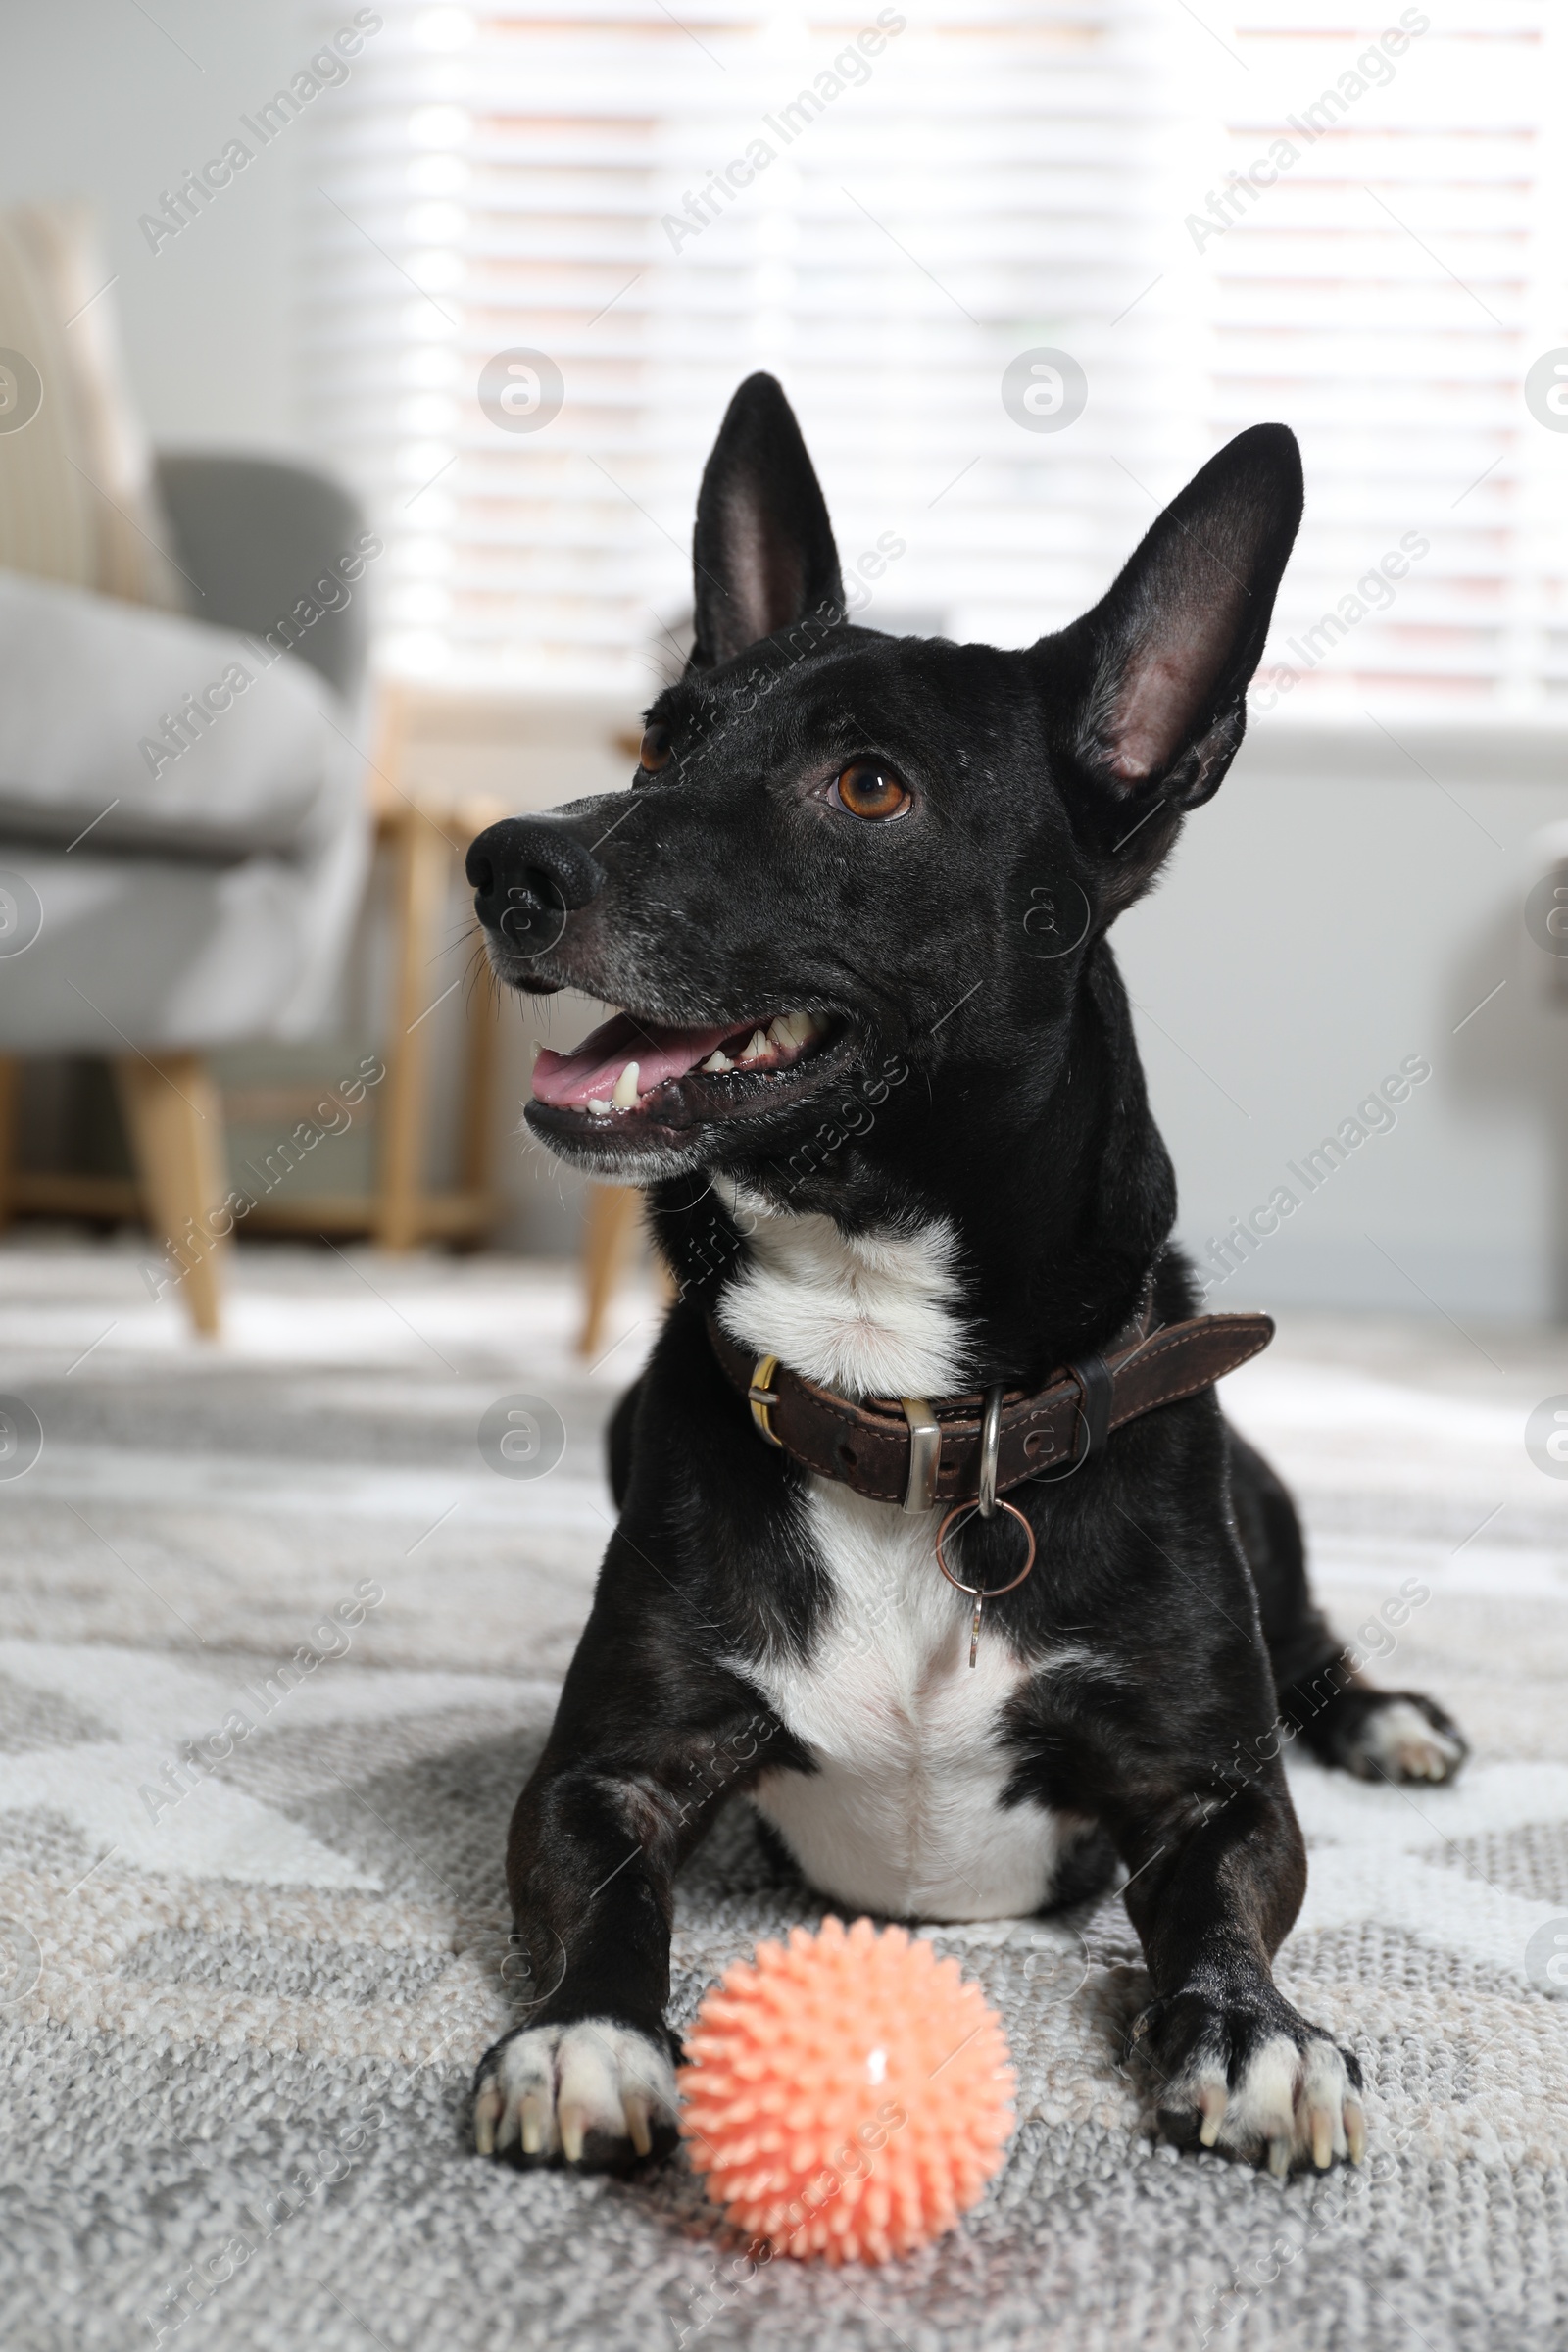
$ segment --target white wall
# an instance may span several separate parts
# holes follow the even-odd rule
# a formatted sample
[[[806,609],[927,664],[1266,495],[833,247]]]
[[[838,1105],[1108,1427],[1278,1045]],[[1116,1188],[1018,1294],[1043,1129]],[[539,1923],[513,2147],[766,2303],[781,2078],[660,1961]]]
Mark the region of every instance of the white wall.
[[[4,137],[0,139],[0,201],[85,195],[97,205],[135,387],[155,439],[163,443],[297,449],[294,256],[299,210],[307,195],[303,122],[292,123],[176,238],[154,255],[136,221],[184,172],[220,152],[239,122],[299,69],[312,44],[304,14],[288,0],[159,0],[148,15],[123,0],[49,0],[46,6],[6,10]]]
[[[1255,726],[1216,801],[1195,813],[1159,891],[1121,921],[1114,938],[1135,1002],[1152,1093],[1179,1172],[1182,1237],[1196,1251],[1285,1185],[1302,1201],[1213,1295],[1211,1303],[1352,1303],[1421,1310],[1423,1296],[1458,1317],[1568,1312],[1568,1002],[1562,972],[1526,938],[1522,902],[1541,871],[1540,832],[1568,813],[1568,737],[1538,731],[1399,727],[1397,744],[1375,725],[1322,732],[1262,721]],[[1434,1073],[1398,1107],[1394,1131],[1373,1134],[1311,1195],[1288,1172],[1409,1054],[1427,1058]]]

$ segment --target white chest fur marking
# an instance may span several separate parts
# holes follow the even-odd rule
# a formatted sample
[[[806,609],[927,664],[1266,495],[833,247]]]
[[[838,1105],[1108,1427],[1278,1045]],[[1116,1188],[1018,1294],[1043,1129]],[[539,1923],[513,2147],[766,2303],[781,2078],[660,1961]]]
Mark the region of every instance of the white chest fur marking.
[[[783,1834],[813,1886],[847,1905],[905,1916],[956,1920],[1028,1915],[1047,1899],[1069,1824],[1029,1801],[1004,1809],[1000,1800],[1015,1761],[999,1740],[1002,1707],[1029,1675],[997,1633],[982,1634],[977,1667],[968,1668],[969,1603],[942,1578],[933,1558],[937,1514],[912,1516],[819,1478],[809,1491],[809,1534],[831,1580],[836,1600],[808,1660],[740,1666],[814,1759],[816,1773],[771,1772],[758,1785],[755,1801]]]
[[[817,1477],[808,1491],[808,1535],[827,1573],[834,1600],[808,1661],[736,1662],[817,1763],[816,1773],[770,1772],[759,1784],[755,1800],[779,1829],[814,1886],[850,1908],[956,1921],[1030,1914],[1048,1897],[1062,1843],[1077,1826],[1029,1802],[1006,1809],[1000,1802],[1013,1764],[999,1740],[1001,1710],[1028,1674],[996,1633],[982,1637],[976,1669],[967,1666],[970,1604],[941,1577],[933,1555],[938,1514],[913,1516]],[[725,1291],[717,1314],[734,1340],[844,1394],[935,1396],[962,1387],[968,1333],[958,1313],[956,1237],[940,1222],[913,1233],[845,1237],[828,1216],[782,1213],[719,1179],[718,1187],[749,1240],[747,1268]]]
[[[845,1236],[829,1216],[779,1211],[721,1177],[714,1186],[749,1239],[746,1268],[725,1290],[717,1309],[720,1322],[737,1344],[776,1354],[788,1367],[843,1394],[924,1396],[955,1392],[963,1384],[967,1332],[957,1310],[956,1240],[946,1222],[934,1221],[916,1232]]]

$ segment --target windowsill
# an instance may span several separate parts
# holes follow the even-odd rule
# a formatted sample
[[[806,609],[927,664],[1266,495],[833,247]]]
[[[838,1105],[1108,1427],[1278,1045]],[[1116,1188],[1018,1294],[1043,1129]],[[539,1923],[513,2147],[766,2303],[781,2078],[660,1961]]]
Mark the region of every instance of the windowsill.
[[[1395,712],[1373,715],[1250,713],[1247,737],[1237,759],[1249,766],[1284,776],[1309,775],[1327,778],[1352,772],[1357,782],[1433,779],[1552,786],[1561,793],[1568,784],[1568,714],[1559,722],[1512,719],[1445,719]]]
[[[1360,780],[1410,780],[1426,772],[1442,779],[1568,787],[1568,719],[1453,717],[1393,709],[1380,712],[1250,710],[1240,761],[1274,774],[1323,777],[1348,772]],[[493,676],[447,674],[420,676],[382,671],[381,688],[406,697],[416,732],[441,739],[568,743],[588,735],[619,737],[640,723],[638,714],[657,690],[651,678],[642,686],[583,680],[554,686]]]

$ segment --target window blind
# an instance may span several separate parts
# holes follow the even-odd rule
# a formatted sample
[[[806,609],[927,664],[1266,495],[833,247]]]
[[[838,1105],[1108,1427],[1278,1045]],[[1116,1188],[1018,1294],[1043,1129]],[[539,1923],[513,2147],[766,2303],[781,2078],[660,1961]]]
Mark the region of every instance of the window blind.
[[[1285,416],[1303,438],[1309,510],[1254,700],[1283,713],[1427,707],[1539,713],[1564,692],[1563,436],[1526,408],[1523,378],[1568,330],[1562,312],[1562,34],[1537,0],[1339,17],[1332,28],[1265,0],[1235,22],[1168,0],[840,9],[587,0],[429,9],[387,0],[352,77],[312,110],[306,339],[314,432],[368,496],[388,542],[385,660],[446,676],[647,691],[684,655],[691,514],[702,464],[733,385],[758,366],[778,372],[803,421],[867,621],[1021,645],[1092,602],[1161,503],[1224,437],[1262,416]]]
[[[1559,13],[1544,6],[1414,7],[1310,22],[1297,0],[1265,3],[1239,20],[1213,69],[1225,104],[1202,137],[1218,168],[1198,177],[1190,226],[1209,345],[1207,412],[1214,441],[1261,414],[1284,416],[1300,432],[1307,465],[1308,519],[1285,584],[1257,707],[1547,715],[1564,698],[1565,438],[1527,404],[1525,382],[1539,359],[1568,339],[1564,239],[1564,31]]]

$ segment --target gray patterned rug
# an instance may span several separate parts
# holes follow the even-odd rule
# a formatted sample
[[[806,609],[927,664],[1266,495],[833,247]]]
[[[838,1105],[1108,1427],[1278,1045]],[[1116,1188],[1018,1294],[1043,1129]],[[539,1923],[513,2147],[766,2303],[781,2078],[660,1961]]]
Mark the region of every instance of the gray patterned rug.
[[[1568,1382],[1551,1337],[1298,1317],[1226,1396],[1298,1490],[1330,1605],[1394,1679],[1440,1694],[1476,1743],[1457,1788],[1398,1793],[1292,1766],[1312,1858],[1310,1895],[1279,1967],[1290,1996],[1361,2053],[1372,2148],[1362,2173],[1289,2183],[1158,2147],[1116,2049],[1145,1993],[1135,1945],[1116,1902],[1061,1928],[1007,1922],[939,1934],[1003,2011],[1020,2080],[1019,2126],[1006,2167],[974,2216],[922,2256],[884,2271],[744,2263],[678,2164],[625,2184],[513,2174],[467,2153],[465,2100],[472,2062],[506,2017],[501,1852],[508,1810],[546,1727],[608,1529],[599,1430],[650,1336],[651,1301],[629,1297],[616,1348],[591,1374],[571,1362],[572,1284],[550,1269],[258,1250],[241,1257],[228,1338],[202,1349],[147,1295],[125,1250],[33,1244],[0,1249],[0,1385],[38,1416],[44,1447],[24,1476],[0,1479],[0,2018],[7,2039],[0,2337],[8,2351],[416,2346],[458,2352],[992,2347],[1549,2347],[1568,2343],[1568,1488],[1535,1468],[1522,1442],[1530,1409]],[[679,2015],[758,1936],[820,1909],[777,1875],[737,1812],[682,1882],[676,1946]],[[477,1444],[485,1412],[517,1392],[545,1397],[562,1416],[565,1452],[548,1477],[496,1476]],[[1411,1582],[1420,1597],[1396,1631],[1380,1610]]]

